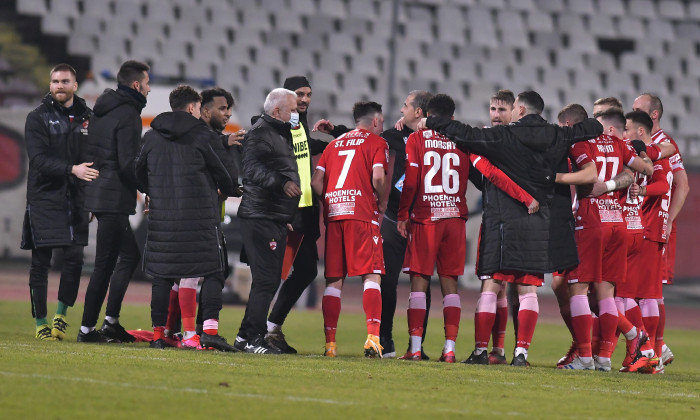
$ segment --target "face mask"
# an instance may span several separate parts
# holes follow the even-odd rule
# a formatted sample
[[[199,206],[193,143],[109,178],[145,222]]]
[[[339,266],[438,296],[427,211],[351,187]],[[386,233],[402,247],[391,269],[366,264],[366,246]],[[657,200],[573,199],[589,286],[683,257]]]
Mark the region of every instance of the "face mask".
[[[290,118],[289,122],[293,128],[298,127],[299,125],[299,113],[295,112],[292,112],[290,116]]]

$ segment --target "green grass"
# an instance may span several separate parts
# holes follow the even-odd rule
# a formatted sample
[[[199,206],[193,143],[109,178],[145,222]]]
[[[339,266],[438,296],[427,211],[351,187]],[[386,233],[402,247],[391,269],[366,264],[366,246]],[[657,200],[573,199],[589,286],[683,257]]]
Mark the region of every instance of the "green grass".
[[[149,349],[145,343],[126,345],[88,345],[75,342],[82,307],[73,308],[68,315],[70,338],[63,342],[40,342],[34,338],[29,302],[0,302],[0,418],[74,419],[79,418],[283,418],[496,418],[504,416],[562,418],[692,418],[700,412],[700,360],[694,350],[700,347],[700,337],[696,331],[667,330],[665,335],[677,358],[664,375],[561,371],[552,367],[570,343],[563,325],[538,324],[529,358],[533,367],[447,365],[435,362],[442,348],[442,319],[433,317],[425,350],[434,359],[428,362],[406,362],[398,360],[370,360],[360,357],[366,333],[362,314],[342,313],[338,333],[338,359],[321,358],[323,350],[322,318],[320,312],[293,312],[284,328],[290,343],[301,352],[296,356],[274,356]],[[148,306],[124,306],[122,321],[128,328],[149,328]],[[243,313],[242,308],[226,308],[222,311],[221,333],[232,341]],[[457,349],[459,358],[465,359],[472,347],[473,321],[463,318]],[[398,316],[395,323],[398,350],[404,350],[406,318]],[[614,363],[619,366],[621,355],[616,353]],[[509,330],[506,342],[513,341]]]

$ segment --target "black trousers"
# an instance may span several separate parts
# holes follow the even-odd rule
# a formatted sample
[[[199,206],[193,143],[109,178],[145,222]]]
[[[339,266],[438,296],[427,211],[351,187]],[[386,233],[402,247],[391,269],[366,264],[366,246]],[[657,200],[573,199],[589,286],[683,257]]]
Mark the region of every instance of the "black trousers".
[[[293,263],[293,270],[289,278],[284,281],[278,294],[277,299],[269,316],[269,321],[279,325],[283,324],[287,316],[290,312],[305,289],[314,281],[317,276],[318,272],[317,264],[318,260],[318,252],[316,242],[311,236],[304,235],[297,254]]]
[[[252,279],[251,288],[244,316],[238,334],[241,338],[252,339],[258,335],[266,334],[266,321],[271,302],[280,284],[282,267],[286,242],[287,231],[286,224],[264,219],[241,219],[242,237],[248,262],[251,269]]]
[[[34,318],[44,318],[47,316],[48,272],[51,264],[52,252],[54,248],[48,247],[32,248],[32,259],[29,277],[29,283],[32,308],[32,314]],[[63,253],[63,264],[61,272],[58,295],[58,300],[71,308],[74,304],[78,293],[83,263],[83,256],[84,246],[80,245],[72,245],[74,246],[62,247]]]
[[[225,280],[224,273],[220,272],[204,276],[200,291],[199,302],[204,320],[211,319],[219,319],[219,314],[222,307],[222,290]],[[153,326],[165,326],[167,321],[168,313],[170,291],[173,285],[178,279],[154,277],[152,284],[151,317]]]
[[[140,252],[130,225],[128,215],[111,213],[97,213],[98,225],[97,232],[95,266],[86,291],[85,304],[81,326],[92,327],[96,325],[108,288],[110,293],[107,306],[106,315],[115,317],[119,316],[122,302],[132,275],[140,260]]]
[[[401,236],[397,229],[396,222],[385,217],[382,222],[381,227],[381,233],[383,241],[383,250],[386,274],[382,276],[381,285],[382,307],[382,314],[380,330],[380,336],[385,340],[393,339],[393,322],[397,301],[397,291],[398,279],[402,269],[407,245],[407,239]],[[423,340],[427,331],[428,317],[430,310],[431,294],[429,286],[426,292],[426,315],[424,323],[424,327]]]

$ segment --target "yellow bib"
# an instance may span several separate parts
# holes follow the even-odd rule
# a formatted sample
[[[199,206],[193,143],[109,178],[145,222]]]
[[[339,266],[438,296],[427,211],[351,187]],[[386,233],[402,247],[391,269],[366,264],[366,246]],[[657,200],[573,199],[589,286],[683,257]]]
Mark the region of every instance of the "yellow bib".
[[[291,132],[293,140],[293,147],[297,163],[301,189],[302,193],[299,203],[299,208],[312,206],[312,191],[310,183],[311,181],[311,159],[309,147],[305,131],[303,126],[300,122],[298,129],[292,129]]]

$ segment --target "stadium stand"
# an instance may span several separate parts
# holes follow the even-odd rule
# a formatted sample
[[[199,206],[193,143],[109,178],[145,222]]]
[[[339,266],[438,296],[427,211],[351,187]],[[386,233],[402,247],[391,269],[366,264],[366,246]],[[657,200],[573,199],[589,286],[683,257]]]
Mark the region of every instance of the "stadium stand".
[[[599,96],[619,95],[627,107],[640,91],[657,91],[663,98],[671,125],[669,131],[686,139],[700,140],[700,120],[687,116],[698,109],[697,96],[700,90],[700,0],[417,0],[399,1],[398,26],[394,34],[391,25],[393,2],[374,0],[189,0],[16,0],[16,13],[41,18],[41,32],[67,38],[67,54],[90,57],[93,72],[113,74],[121,61],[132,57],[152,64],[154,77],[175,82],[186,80],[220,85],[235,92],[242,122],[258,111],[266,90],[279,85],[287,75],[301,73],[308,75],[323,106],[313,106],[310,119],[338,115],[338,123],[349,123],[349,109],[355,99],[376,99],[396,114],[406,90],[425,88],[450,91],[459,104],[457,115],[473,117],[475,123],[484,124],[488,118],[485,111],[491,92],[499,88],[540,90],[547,104],[545,116],[551,120],[563,104],[580,100],[586,107]],[[390,42],[393,38],[396,56],[392,91],[389,87]]]

